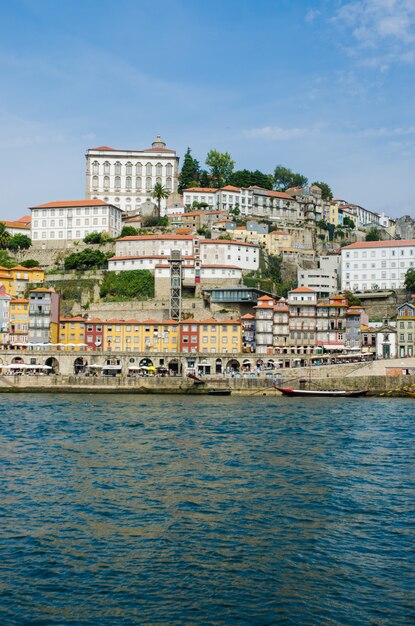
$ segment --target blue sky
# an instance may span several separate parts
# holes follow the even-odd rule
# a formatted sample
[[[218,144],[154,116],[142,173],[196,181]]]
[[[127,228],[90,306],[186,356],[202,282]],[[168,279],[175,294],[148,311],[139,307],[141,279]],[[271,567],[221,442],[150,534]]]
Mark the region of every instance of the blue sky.
[[[209,148],[230,152],[238,167],[272,172],[278,163],[307,175],[309,179],[329,182],[336,196],[394,216],[409,214],[415,217],[415,194],[412,189],[415,172],[415,0],[192,0],[145,1],[139,0],[14,0],[1,6],[2,35],[0,44],[0,170],[3,179],[0,200],[0,218],[12,219],[28,212],[26,207],[53,200],[85,197],[85,149],[99,145],[133,149],[147,148],[157,133],[182,157],[188,145],[202,163]]]

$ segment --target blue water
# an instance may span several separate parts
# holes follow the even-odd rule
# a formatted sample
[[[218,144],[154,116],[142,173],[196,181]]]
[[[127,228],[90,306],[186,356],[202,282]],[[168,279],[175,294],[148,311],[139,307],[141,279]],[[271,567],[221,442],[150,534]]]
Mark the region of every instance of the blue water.
[[[394,625],[415,623],[415,490],[414,485],[415,401],[407,399],[329,399],[168,397],[75,395],[2,395],[0,408],[1,474],[2,498],[0,508],[1,569],[0,624],[152,624],[285,624]]]

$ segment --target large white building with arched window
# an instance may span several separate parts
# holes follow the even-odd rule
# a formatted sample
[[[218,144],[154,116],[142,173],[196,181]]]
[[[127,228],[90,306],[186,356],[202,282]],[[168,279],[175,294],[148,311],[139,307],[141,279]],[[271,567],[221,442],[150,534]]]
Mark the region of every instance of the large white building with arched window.
[[[118,207],[127,212],[140,211],[141,205],[149,200],[155,202],[150,195],[158,182],[172,194],[177,192],[179,159],[175,150],[167,149],[165,144],[158,135],[151,147],[140,151],[128,150],[119,150],[104,146],[88,149],[86,153],[86,198],[91,199],[99,199]],[[161,207],[163,215],[167,205],[167,200],[161,200]]]

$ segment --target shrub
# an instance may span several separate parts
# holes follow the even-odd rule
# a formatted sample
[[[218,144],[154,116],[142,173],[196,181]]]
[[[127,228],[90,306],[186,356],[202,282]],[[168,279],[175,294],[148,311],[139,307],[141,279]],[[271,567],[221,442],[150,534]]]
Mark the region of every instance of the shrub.
[[[129,270],[118,273],[114,272],[107,272],[101,284],[100,293],[101,297],[105,297],[112,300],[115,298],[126,299],[135,299],[139,297],[148,298],[154,296],[154,278],[151,272],[147,270]]]
[[[102,252],[98,250],[94,250],[88,248],[78,253],[73,253],[66,257],[64,261],[64,266],[66,270],[76,270],[99,269],[103,269],[107,267],[107,256]]]

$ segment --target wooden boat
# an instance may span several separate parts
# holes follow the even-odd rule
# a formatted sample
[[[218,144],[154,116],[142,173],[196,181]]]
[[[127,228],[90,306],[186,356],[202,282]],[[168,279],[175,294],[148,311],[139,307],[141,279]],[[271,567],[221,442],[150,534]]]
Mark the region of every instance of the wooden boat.
[[[324,390],[309,390],[286,388],[282,388],[275,386],[273,386],[285,396],[298,397],[357,397],[364,396],[369,392],[366,390],[353,391],[339,390],[328,391]]]
[[[191,373],[187,374],[188,377],[189,378],[194,381],[194,384],[200,385],[204,385],[206,381],[205,381],[199,377]]]

